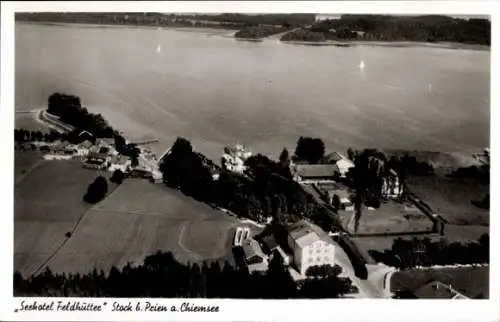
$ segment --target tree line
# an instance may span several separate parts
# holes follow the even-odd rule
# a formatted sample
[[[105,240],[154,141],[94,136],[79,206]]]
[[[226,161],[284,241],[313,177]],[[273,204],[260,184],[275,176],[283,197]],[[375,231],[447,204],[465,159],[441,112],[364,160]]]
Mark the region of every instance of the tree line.
[[[431,42],[453,42],[471,44],[491,45],[491,22],[487,19],[463,19],[437,15],[417,16],[362,15],[344,15],[339,19],[335,19],[320,21],[312,25],[309,30],[310,32],[322,34],[325,39],[338,40],[348,40],[359,39],[373,41],[408,41]]]
[[[87,138],[95,144],[96,138],[113,138],[115,142],[115,147],[118,152],[123,155],[128,156],[132,159],[132,166],[138,165],[138,157],[140,153],[140,149],[135,144],[127,143],[125,138],[107,122],[101,114],[95,114],[88,112],[87,108],[82,106],[80,97],[57,92],[50,95],[48,101],[48,107],[47,112],[58,117],[63,122],[75,127],[74,131],[59,135],[60,139],[76,144],[80,143]],[[81,136],[83,131],[89,132],[91,136]]]
[[[38,130],[18,129],[14,129],[14,138],[15,142],[20,143],[35,141],[50,142],[54,142],[62,138],[63,136],[62,134],[56,131],[51,130],[50,132],[43,132]]]
[[[50,22],[77,23],[109,24],[112,25],[135,25],[165,27],[173,26],[202,27],[237,29],[261,25],[291,27],[301,26],[313,23],[315,18],[315,14],[261,14],[251,15],[232,13],[225,13],[209,15],[205,14],[173,14],[151,13],[127,13],[123,12],[113,13],[87,13],[65,12],[40,12],[36,13],[16,13],[16,21]]]
[[[160,167],[165,183],[170,186],[179,189],[185,194],[216,207],[227,209],[240,216],[259,222],[265,222],[266,218],[272,217],[278,222],[283,223],[294,222],[302,218],[309,218],[316,221],[324,230],[329,231],[340,225],[328,212],[317,204],[312,197],[303,190],[299,184],[293,181],[289,166],[289,160],[282,155],[281,161],[276,162],[260,154],[253,156],[246,160],[245,164],[248,168],[245,174],[240,174],[222,170],[221,169],[217,180],[212,177],[214,168],[207,165],[201,154],[194,151],[190,142],[184,138],[178,138],[173,145],[169,154],[163,158]]]
[[[420,238],[416,237],[410,240],[405,240],[401,238],[395,239],[391,248],[382,252],[371,250],[370,253],[375,260],[384,264],[402,269],[412,268],[416,266],[423,266],[464,264],[480,264],[489,263],[489,234],[484,234],[475,242],[471,242],[463,244],[458,242],[448,243],[446,240],[432,241],[428,238]]]
[[[242,29],[235,33],[234,38],[252,39],[260,39],[268,37],[272,35],[284,32],[290,29],[289,27],[275,26],[249,26],[251,27],[246,27]]]
[[[228,298],[251,299],[333,298],[337,298],[351,291],[353,286],[349,279],[339,277],[340,269],[318,269],[310,274],[315,276],[298,283],[293,280],[289,272],[284,266],[280,256],[273,256],[267,272],[250,274],[245,267],[234,267],[226,261],[222,266],[217,261],[203,264],[193,263],[183,264],[178,262],[171,253],[158,252],[146,257],[144,262],[136,266],[128,264],[121,269],[113,266],[107,275],[103,270],[95,270],[86,274],[56,274],[47,268],[44,272],[32,277],[25,278],[17,271],[14,275],[14,296],[70,297],[117,297],[176,298]]]

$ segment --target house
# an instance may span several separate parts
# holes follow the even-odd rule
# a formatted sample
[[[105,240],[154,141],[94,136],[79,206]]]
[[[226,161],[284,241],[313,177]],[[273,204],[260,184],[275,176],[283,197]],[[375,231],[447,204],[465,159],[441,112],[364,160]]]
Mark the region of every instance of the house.
[[[423,286],[417,290],[414,294],[417,298],[426,299],[469,299],[469,298],[455,290],[451,286],[435,280]]]
[[[244,254],[245,263],[247,264],[250,273],[256,271],[266,271],[268,268],[268,257],[264,253],[261,248],[259,244],[256,240],[252,238],[248,238],[242,242],[242,246]]]
[[[106,166],[106,159],[99,157],[95,155],[89,155],[83,163],[83,167],[89,169],[94,169],[101,170],[105,168]]]
[[[354,167],[354,163],[346,157],[343,155],[337,152],[333,152],[333,153],[327,155],[324,159],[326,163],[334,164],[337,165],[339,173],[341,178],[345,178],[349,170],[349,169]]]
[[[330,182],[334,182],[339,175],[339,171],[338,167],[334,164],[296,164],[291,167],[291,171],[296,181],[302,183]]]
[[[295,264],[297,271],[304,276],[308,268],[313,266],[334,265],[335,248],[332,239],[319,227],[305,220],[302,220],[288,227],[288,243],[293,255],[293,263]]]
[[[163,174],[159,171],[153,171],[152,174],[152,182],[155,183],[163,183]]]
[[[75,148],[70,144],[67,142],[57,142],[52,148],[52,152],[56,154],[63,155],[65,154],[68,155],[72,154],[77,152]]]
[[[115,140],[112,138],[101,138],[97,141],[97,145],[101,146],[102,147],[106,147],[110,148],[114,147],[115,143]]]
[[[109,160],[110,165],[109,167],[109,171],[113,171],[118,170],[122,171],[124,173],[129,171],[131,166],[131,161],[129,157],[121,156],[112,156]]]
[[[229,147],[225,147],[221,162],[222,165],[226,170],[239,173],[243,173],[246,169],[245,162],[251,155],[252,157],[252,152],[243,145],[236,145],[235,148]]]
[[[393,170],[391,169],[386,177],[383,178],[382,185],[382,192],[381,190],[382,197],[389,199],[393,199],[400,198],[402,195],[404,191],[404,187],[402,183],[400,182],[398,174]]]

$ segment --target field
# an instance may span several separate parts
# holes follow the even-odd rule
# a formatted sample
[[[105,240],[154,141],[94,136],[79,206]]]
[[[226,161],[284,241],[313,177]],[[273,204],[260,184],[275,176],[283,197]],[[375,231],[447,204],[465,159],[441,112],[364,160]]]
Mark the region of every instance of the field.
[[[44,161],[41,153],[37,151],[30,151],[25,152],[15,151],[14,154],[14,171],[15,185],[20,182],[32,171],[42,164]]]
[[[18,129],[26,129],[32,131],[36,131],[49,132],[50,128],[42,123],[37,121],[36,118],[36,114],[34,113],[16,113],[15,118],[15,128]]]
[[[461,180],[436,176],[431,177],[413,177],[409,178],[408,182],[410,189],[426,203],[438,213],[442,215],[450,224],[461,225],[468,225],[489,226],[489,211],[484,209],[479,208],[471,204],[471,200],[481,200],[489,191],[489,186],[475,183],[470,180]]]
[[[147,256],[160,250],[172,252],[177,260],[184,263],[207,260],[232,260],[231,251],[232,232],[236,226],[242,226],[237,220],[181,194],[179,191],[170,189],[160,184],[152,184],[145,180],[137,179],[128,179],[111,195],[88,212],[73,235],[47,265],[55,272],[87,272],[95,268],[106,271],[113,265],[120,267],[128,262],[138,264]]]
[[[416,233],[428,231],[432,230],[432,222],[422,213],[415,209],[396,202],[390,201],[382,204],[380,208],[373,210],[364,207],[358,230],[358,235],[374,235],[393,234]],[[349,222],[354,212],[350,211],[338,211],[343,225],[349,231],[353,231],[353,222]]]
[[[48,260],[66,240],[65,234],[73,230],[78,221],[91,206],[83,202],[82,198],[89,184],[98,175],[94,171],[83,169],[78,161],[54,161],[52,162],[43,162],[36,168],[17,177],[14,195],[14,251],[15,255],[14,268],[24,275],[31,275]],[[18,174],[17,167],[24,168],[36,163],[39,156],[30,152],[26,154],[23,152],[16,156],[16,174]]]
[[[424,285],[434,280],[438,280],[445,284],[450,285],[459,292],[471,298],[475,298],[479,296],[489,298],[489,267],[461,267],[459,268],[445,268],[421,270],[408,270],[397,272],[391,277],[391,291],[407,289],[413,292]]]

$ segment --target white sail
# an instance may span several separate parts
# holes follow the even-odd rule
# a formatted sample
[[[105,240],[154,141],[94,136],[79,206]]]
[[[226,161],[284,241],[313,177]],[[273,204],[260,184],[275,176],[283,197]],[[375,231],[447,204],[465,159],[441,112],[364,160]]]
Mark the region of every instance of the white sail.
[[[364,61],[361,61],[360,66],[359,64],[359,69],[362,70],[363,70],[365,66]]]
[[[157,53],[161,53],[161,45],[158,45],[157,48]]]

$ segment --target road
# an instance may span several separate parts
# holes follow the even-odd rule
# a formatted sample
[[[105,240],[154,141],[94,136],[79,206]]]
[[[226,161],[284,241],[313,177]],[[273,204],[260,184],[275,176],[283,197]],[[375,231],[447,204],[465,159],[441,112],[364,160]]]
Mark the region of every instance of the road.
[[[346,253],[338,243],[333,242],[336,247],[335,250],[335,264],[339,265],[342,269],[340,276],[350,278],[353,284],[358,288],[359,292],[355,297],[362,298],[386,298],[387,296],[384,290],[381,286],[380,279],[383,278],[386,272],[391,270],[390,268],[376,265],[369,265],[369,278],[366,280],[362,280],[355,276],[354,269]]]

